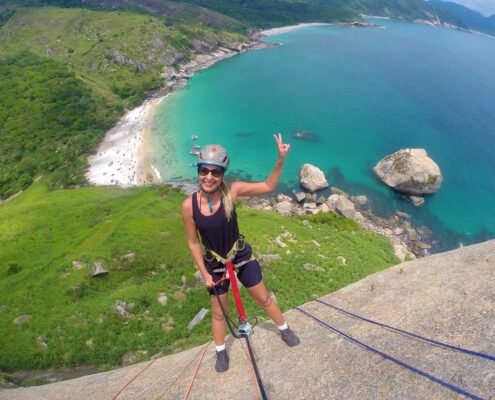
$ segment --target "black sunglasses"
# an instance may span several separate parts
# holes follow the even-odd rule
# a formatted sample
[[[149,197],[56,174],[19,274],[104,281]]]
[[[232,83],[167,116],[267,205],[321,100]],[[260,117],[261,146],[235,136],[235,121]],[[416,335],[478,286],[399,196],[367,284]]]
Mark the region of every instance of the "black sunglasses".
[[[220,178],[222,177],[224,173],[223,169],[216,168],[214,169],[210,169],[205,167],[201,167],[197,169],[200,176],[207,176],[210,172],[214,178]]]

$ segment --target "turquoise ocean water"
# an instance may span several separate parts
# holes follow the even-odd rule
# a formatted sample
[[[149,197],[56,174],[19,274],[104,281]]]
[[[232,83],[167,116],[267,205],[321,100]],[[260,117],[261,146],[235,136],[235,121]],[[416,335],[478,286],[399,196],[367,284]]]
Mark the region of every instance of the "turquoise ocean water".
[[[495,39],[473,34],[396,21],[376,20],[383,28],[348,28],[329,26],[305,28],[266,39],[283,45],[250,52],[225,60],[193,77],[186,88],[167,97],[162,104],[155,121],[155,162],[165,180],[195,179],[195,169],[189,166],[196,158],[189,154],[193,144],[221,143],[231,154],[230,176],[263,181],[277,158],[272,134],[280,131],[293,146],[282,179],[281,191],[298,190],[297,174],[302,163],[314,164],[324,171],[330,183],[351,193],[368,195],[375,213],[386,216],[398,209],[412,214],[414,225],[427,225],[439,242],[436,250],[443,250],[495,237],[495,156]],[[416,208],[401,196],[378,181],[370,170],[382,158],[400,148],[426,148],[442,170],[444,181],[438,193],[427,197],[424,207]],[[315,136],[310,142],[291,137],[297,131],[307,131]],[[191,135],[199,135],[197,142],[191,141]]]

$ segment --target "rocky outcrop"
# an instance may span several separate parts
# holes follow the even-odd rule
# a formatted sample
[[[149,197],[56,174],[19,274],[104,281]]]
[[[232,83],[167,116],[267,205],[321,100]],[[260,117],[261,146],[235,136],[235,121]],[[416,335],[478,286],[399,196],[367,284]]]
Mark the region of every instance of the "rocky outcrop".
[[[162,96],[175,90],[184,87],[189,79],[198,71],[209,67],[221,60],[249,50],[271,46],[271,44],[254,40],[250,42],[234,42],[230,43],[224,42],[216,42],[212,43],[196,39],[193,44],[194,50],[191,59],[185,63],[185,55],[171,47],[167,47],[157,39],[153,42],[156,47],[155,52],[160,53],[162,56],[164,66],[161,72],[161,77],[165,79],[167,87],[161,88],[154,93],[149,92],[149,96],[156,97]]]
[[[112,49],[112,58],[117,64],[124,65],[132,65],[136,67],[139,72],[145,72],[149,69],[148,68],[144,63],[136,61],[130,57],[125,55],[118,50],[114,49]]]
[[[303,188],[312,193],[327,188],[329,185],[327,181],[323,172],[318,168],[310,164],[302,164],[299,174],[300,184]]]
[[[327,198],[320,196],[316,200],[316,195],[312,193],[296,192],[293,198],[280,194],[273,198],[261,198],[255,197],[244,200],[246,206],[266,211],[275,211],[283,215],[311,215],[332,212],[354,220],[364,228],[370,231],[387,237],[393,246],[395,255],[399,260],[404,261],[426,256],[430,254],[430,250],[435,243],[431,230],[424,226],[413,227],[410,216],[406,213],[398,211],[394,214],[386,218],[376,216],[372,211],[365,196],[350,196],[340,189],[333,187],[331,195]],[[280,247],[284,247],[280,240],[275,243]]]
[[[384,158],[373,168],[373,172],[387,185],[400,192],[415,196],[434,193],[439,189],[443,179],[440,169],[436,163],[430,158],[425,149],[401,149],[395,153]]]

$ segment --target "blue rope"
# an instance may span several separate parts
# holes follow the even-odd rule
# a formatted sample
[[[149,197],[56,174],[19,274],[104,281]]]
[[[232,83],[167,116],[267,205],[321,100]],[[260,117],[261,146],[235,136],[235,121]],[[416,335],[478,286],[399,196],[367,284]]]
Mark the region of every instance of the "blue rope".
[[[395,363],[418,374],[455,392],[475,400],[485,400],[482,398],[472,394],[454,385],[440,379],[406,363],[376,349],[342,332],[325,322],[296,306],[297,310],[310,317],[334,332],[339,334],[358,345],[379,355],[386,359]]]
[[[455,346],[424,337],[407,331],[384,324],[358,315],[333,305],[317,299],[316,301],[323,304],[327,306],[335,309],[343,313],[351,316],[365,321],[394,331],[399,332],[418,339],[453,350],[462,352],[471,355],[476,356],[490,360],[495,362],[495,356],[492,355],[474,351],[460,347]]]

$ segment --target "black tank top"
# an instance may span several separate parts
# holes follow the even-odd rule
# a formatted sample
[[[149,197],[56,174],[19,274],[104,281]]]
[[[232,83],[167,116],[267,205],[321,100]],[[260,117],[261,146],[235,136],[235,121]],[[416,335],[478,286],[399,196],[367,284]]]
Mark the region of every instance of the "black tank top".
[[[235,207],[232,214],[232,218],[228,221],[225,212],[224,205],[222,199],[219,209],[213,214],[209,216],[203,215],[199,208],[199,192],[192,194],[193,218],[201,238],[203,246],[214,251],[224,258],[232,248],[235,242],[239,237],[239,232]]]

